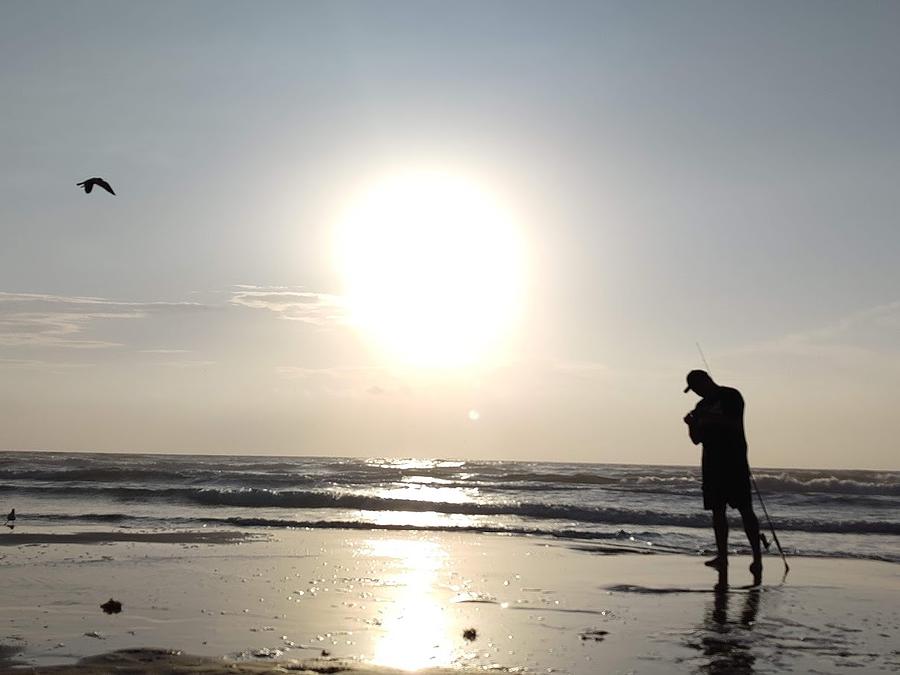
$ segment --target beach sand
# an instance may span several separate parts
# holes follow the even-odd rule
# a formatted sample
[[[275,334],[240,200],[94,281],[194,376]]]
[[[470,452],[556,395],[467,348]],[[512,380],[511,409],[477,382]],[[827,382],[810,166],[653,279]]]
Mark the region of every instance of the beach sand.
[[[875,561],[794,558],[786,581],[779,558],[769,556],[762,589],[740,588],[750,582],[747,558],[732,558],[730,592],[714,593],[715,574],[698,557],[617,552],[615,548],[529,537],[476,534],[325,530],[203,530],[199,532],[13,532],[0,536],[3,591],[0,601],[0,672],[282,672],[303,667],[312,672],[392,672],[422,668],[497,669],[516,672],[617,673],[895,672],[900,666],[900,566]],[[112,598],[122,603],[122,613],[106,614],[99,606]]]

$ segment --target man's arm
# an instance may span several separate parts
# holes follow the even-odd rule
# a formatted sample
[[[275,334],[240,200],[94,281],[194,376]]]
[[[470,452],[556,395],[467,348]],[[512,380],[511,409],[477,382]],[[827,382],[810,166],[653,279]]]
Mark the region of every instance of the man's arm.
[[[699,416],[693,411],[684,416],[684,422],[688,425],[689,437],[694,445],[700,444],[703,441],[699,421]]]
[[[742,423],[744,404],[742,396],[737,390],[727,389],[721,392],[719,400],[721,407],[721,414],[698,414],[698,425],[705,429],[723,429],[736,430],[742,428]]]

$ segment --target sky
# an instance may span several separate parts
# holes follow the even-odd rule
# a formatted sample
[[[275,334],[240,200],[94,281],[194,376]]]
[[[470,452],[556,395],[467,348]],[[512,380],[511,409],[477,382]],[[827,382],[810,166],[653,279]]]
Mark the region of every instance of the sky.
[[[752,466],[898,469],[900,364],[900,4],[893,2],[233,2],[3,1],[0,28],[0,233],[0,449],[433,457],[681,464],[700,462],[681,420],[697,399],[682,393],[685,372],[702,365],[698,342],[716,380],[743,391]],[[83,193],[74,184],[91,176],[106,177],[118,194]],[[399,201],[373,206],[394,179]],[[349,254],[339,235],[351,220]]]

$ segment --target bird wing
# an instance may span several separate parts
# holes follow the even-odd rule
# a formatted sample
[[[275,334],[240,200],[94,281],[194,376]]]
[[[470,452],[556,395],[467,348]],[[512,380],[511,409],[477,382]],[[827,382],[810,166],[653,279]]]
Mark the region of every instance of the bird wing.
[[[95,181],[97,185],[98,185],[110,193],[110,194],[115,195],[115,193],[109,183],[101,179]]]
[[[85,192],[89,194],[92,191],[94,184],[92,181],[86,181],[84,185],[83,185]]]

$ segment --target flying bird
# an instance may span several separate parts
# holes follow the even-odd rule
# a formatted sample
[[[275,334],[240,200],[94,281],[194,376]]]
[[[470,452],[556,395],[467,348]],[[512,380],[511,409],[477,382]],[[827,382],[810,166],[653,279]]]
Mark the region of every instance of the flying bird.
[[[7,518],[5,525],[11,529],[15,527],[14,523],[16,519],[15,509],[13,508],[10,512]]]
[[[83,188],[86,193],[90,194],[94,186],[98,186],[104,189],[114,196],[116,194],[108,182],[99,177],[93,177],[77,184],[78,186]]]

